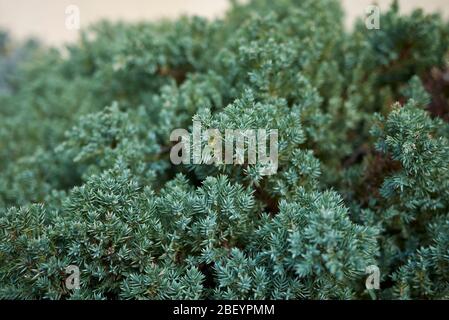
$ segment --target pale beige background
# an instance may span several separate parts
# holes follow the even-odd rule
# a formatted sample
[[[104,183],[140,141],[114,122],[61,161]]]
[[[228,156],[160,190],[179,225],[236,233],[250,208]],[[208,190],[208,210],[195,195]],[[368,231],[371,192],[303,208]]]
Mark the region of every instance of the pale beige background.
[[[14,36],[21,39],[31,36],[37,36],[49,44],[60,45],[65,42],[74,41],[77,37],[77,32],[65,29],[65,8],[72,3],[80,8],[82,27],[103,18],[114,20],[136,21],[146,19],[154,20],[162,18],[173,18],[182,14],[199,15],[211,18],[221,15],[228,6],[228,0],[0,0],[0,28],[5,28],[11,31]],[[402,11],[407,12],[416,7],[422,7],[427,11],[432,12],[439,11],[449,18],[449,0],[400,0]],[[348,27],[352,25],[355,17],[363,15],[366,7],[374,2],[373,0],[342,0],[347,16],[346,23]],[[392,0],[377,0],[376,2],[383,8],[387,8]]]

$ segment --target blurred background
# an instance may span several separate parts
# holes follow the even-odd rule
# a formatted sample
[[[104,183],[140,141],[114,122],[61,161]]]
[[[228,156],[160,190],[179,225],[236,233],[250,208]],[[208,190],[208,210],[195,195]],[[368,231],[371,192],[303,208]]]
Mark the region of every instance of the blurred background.
[[[39,38],[44,43],[57,46],[77,40],[77,30],[70,30],[65,27],[66,15],[65,11],[68,5],[76,5],[80,10],[80,22],[82,28],[101,19],[130,21],[149,20],[155,20],[163,18],[174,18],[183,14],[203,16],[209,18],[218,17],[224,13],[229,5],[229,0],[100,0],[0,0],[0,29],[6,29],[15,38],[21,40],[31,37]],[[393,0],[341,0],[346,13],[346,25],[349,29],[356,18],[365,14],[366,7],[375,2],[383,9],[387,9]],[[441,12],[445,17],[449,17],[449,0],[399,0],[402,12],[409,12],[419,6],[429,12]]]

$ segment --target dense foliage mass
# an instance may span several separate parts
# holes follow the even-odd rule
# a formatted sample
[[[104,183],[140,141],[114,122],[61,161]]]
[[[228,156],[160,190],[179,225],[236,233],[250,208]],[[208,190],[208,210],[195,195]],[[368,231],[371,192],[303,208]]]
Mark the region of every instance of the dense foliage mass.
[[[128,24],[100,23],[84,31],[79,42],[62,51],[40,47],[33,42],[18,48],[2,33],[0,41],[0,299],[449,299],[449,70],[447,64],[449,25],[437,15],[427,15],[418,10],[403,17],[395,4],[381,16],[381,30],[368,30],[361,19],[350,33],[343,28],[342,11],[338,0],[255,0],[245,4],[235,4],[223,19],[211,21],[196,17],[171,22]],[[262,176],[257,165],[173,165],[169,160],[171,130],[191,127],[194,118],[206,128],[233,129],[279,129],[279,169],[276,175]],[[365,268],[377,264],[381,273],[381,290],[367,290]],[[71,264],[80,267],[80,290],[69,290],[65,285],[65,269]]]

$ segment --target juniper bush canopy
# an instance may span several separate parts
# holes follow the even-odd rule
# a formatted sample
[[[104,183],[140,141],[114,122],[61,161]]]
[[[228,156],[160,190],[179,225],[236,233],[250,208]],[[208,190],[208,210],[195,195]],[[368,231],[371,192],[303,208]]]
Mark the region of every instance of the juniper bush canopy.
[[[186,16],[175,21],[130,24],[101,22],[83,31],[78,42],[67,47],[66,53],[30,42],[18,47],[4,32],[0,36],[0,299],[449,299],[449,81],[448,56],[449,24],[436,14],[426,15],[419,9],[408,15],[399,14],[397,2],[382,14],[380,30],[368,30],[361,18],[351,32],[343,29],[343,14],[338,0],[254,0],[244,4],[235,2],[225,17],[213,21]],[[173,165],[170,161],[170,133],[177,128],[191,129],[193,119],[205,128],[232,129],[277,129],[279,133],[278,173],[267,176],[261,175],[258,165]],[[365,288],[366,267],[377,264],[381,273],[381,290],[370,291]],[[67,265],[80,267],[80,289],[69,290],[64,284]]]

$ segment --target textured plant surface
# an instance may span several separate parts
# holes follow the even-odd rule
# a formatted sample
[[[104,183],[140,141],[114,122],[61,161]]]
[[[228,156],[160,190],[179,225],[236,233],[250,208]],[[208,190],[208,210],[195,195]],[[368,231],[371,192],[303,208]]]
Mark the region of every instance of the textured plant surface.
[[[361,19],[350,33],[343,28],[342,11],[338,0],[254,0],[247,4],[235,4],[223,19],[210,21],[199,18],[182,18],[173,22],[126,24],[100,23],[84,31],[79,42],[69,46],[66,53],[45,48],[31,42],[17,49],[5,34],[0,34],[0,299],[449,299],[449,70],[446,63],[449,44],[449,25],[437,15],[427,15],[418,10],[406,16],[400,15],[396,4],[381,16],[381,30],[368,30]],[[206,128],[231,129],[279,129],[279,169],[276,175],[262,176],[257,165],[173,165],[170,161],[170,132],[177,128],[191,129],[193,118]],[[366,267],[377,264],[381,273],[381,290],[366,290]],[[67,290],[65,268],[70,265],[80,267],[80,290]]]

